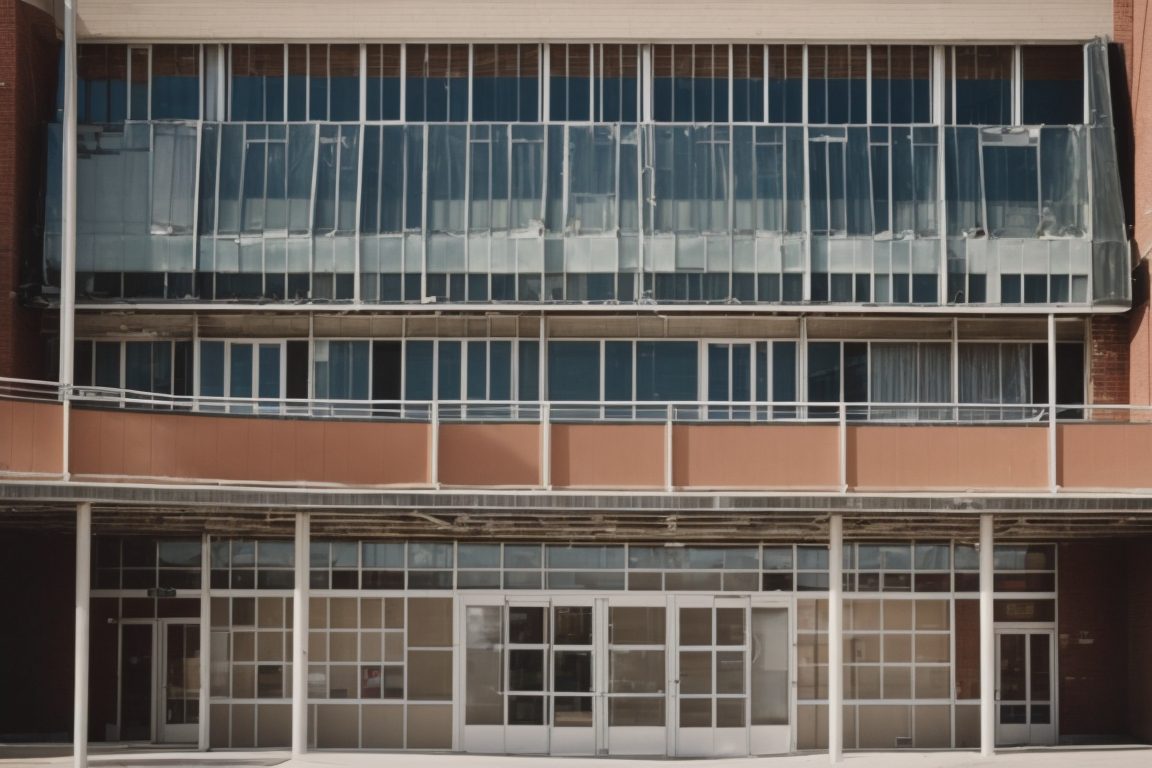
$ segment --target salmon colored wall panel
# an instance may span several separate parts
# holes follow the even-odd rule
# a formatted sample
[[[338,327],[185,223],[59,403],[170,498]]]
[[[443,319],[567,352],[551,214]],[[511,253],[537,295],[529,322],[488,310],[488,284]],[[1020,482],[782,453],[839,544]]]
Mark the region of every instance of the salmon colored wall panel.
[[[9,400],[0,400],[0,472],[57,474],[61,473],[62,427],[63,406],[55,403],[32,402]]]
[[[552,465],[552,484],[557,487],[604,488],[662,488],[664,484],[664,427],[660,425],[605,424],[596,425],[558,424],[551,427]]]
[[[445,485],[468,486],[531,486],[540,484],[540,427],[535,424],[449,424],[440,426],[439,449],[439,481]]]
[[[673,478],[676,487],[719,488],[829,488],[838,485],[838,440],[836,427],[816,425],[676,425],[673,432]]]
[[[1147,468],[1148,457],[1152,454],[1152,424],[1058,424],[1057,458],[1059,483],[1062,487],[1090,489],[1152,488],[1152,477]]]
[[[271,419],[267,418],[76,410],[73,414],[72,472],[81,475],[265,482],[318,482],[363,485],[420,485],[428,483],[427,458],[430,426],[423,424],[389,424]]]
[[[848,428],[848,486],[861,490],[886,489],[1005,489],[1042,488],[1047,486],[1047,427],[943,426],[853,426]]]

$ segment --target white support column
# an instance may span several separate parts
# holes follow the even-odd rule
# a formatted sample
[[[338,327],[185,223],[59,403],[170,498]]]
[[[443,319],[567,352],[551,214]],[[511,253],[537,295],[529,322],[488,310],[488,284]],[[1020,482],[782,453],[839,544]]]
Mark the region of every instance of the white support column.
[[[63,169],[61,211],[62,217],[60,279],[60,297],[58,375],[63,403],[62,418],[61,474],[66,481],[70,475],[70,409],[71,387],[74,381],[75,313],[76,278],[77,176],[77,61],[76,0],[64,0],[64,86],[62,140],[62,165]]]
[[[1048,471],[1050,491],[1054,493],[1058,491],[1059,487],[1057,460],[1057,446],[1058,432],[1057,428],[1056,387],[1056,341],[1055,318],[1054,314],[1048,314],[1047,353],[1047,370],[1048,384],[1047,391],[1049,428],[1048,433]]]
[[[73,748],[73,765],[77,768],[85,768],[87,760],[89,649],[91,542],[91,503],[83,502],[76,506],[76,545],[75,614]]]
[[[211,605],[210,598],[210,570],[211,564],[209,535],[202,534],[200,620],[199,634],[200,654],[199,685],[199,716],[197,746],[199,751],[207,751],[210,746],[209,738],[210,734],[209,708],[210,678]]]
[[[980,710],[981,756],[990,757],[994,755],[995,747],[996,697],[995,683],[996,679],[995,668],[996,663],[993,602],[993,515],[981,514],[980,521],[979,561],[980,611],[979,633],[980,639]]]
[[[829,588],[828,611],[828,750],[830,763],[839,763],[842,758],[843,735],[843,658],[842,618],[843,598],[843,544],[842,517],[836,513],[829,517]]]
[[[295,532],[295,575],[293,599],[292,714],[292,754],[296,756],[303,755],[307,749],[308,723],[307,690],[307,670],[308,666],[307,647],[309,619],[308,615],[310,548],[310,512],[302,511],[297,513]]]

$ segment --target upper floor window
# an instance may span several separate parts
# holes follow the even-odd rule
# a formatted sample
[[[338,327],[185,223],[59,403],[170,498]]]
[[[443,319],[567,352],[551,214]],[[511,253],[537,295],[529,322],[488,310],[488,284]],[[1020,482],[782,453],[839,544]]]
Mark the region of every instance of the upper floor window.
[[[945,94],[946,122],[964,125],[1012,125],[1012,90],[1013,46],[957,46],[947,50],[946,69],[949,92]]]
[[[534,122],[540,119],[539,99],[540,77],[540,52],[538,44],[479,44],[473,46],[472,99],[472,120],[479,122]]]
[[[639,121],[639,70],[639,46],[612,44],[582,44],[550,44],[549,49],[549,119],[555,121],[634,122]]]
[[[1060,125],[1079,124],[1085,122],[1084,107],[1084,63],[1083,48],[1078,45],[1030,45],[1020,47],[1022,75],[1022,123],[1026,125]]]
[[[873,123],[890,124],[928,123],[932,121],[932,48],[927,46],[871,45],[871,110]]]
[[[150,119],[197,119],[200,115],[200,75],[201,53],[199,45],[153,45],[151,49],[151,86]]]
[[[729,45],[685,45],[653,45],[653,118],[659,122],[729,122],[729,104],[728,81],[730,69]]]
[[[407,44],[406,49],[405,119],[410,122],[463,122],[468,120],[469,46],[465,44]]]
[[[272,44],[255,45],[237,44],[231,46],[230,72],[231,76],[231,119],[235,121],[274,122],[283,121],[285,116],[284,94],[285,46]]]
[[[370,121],[381,120],[399,120],[401,116],[401,44],[368,44],[366,48],[366,119]]]
[[[862,124],[867,122],[868,95],[868,47],[863,45],[837,45],[831,46],[809,45],[808,50],[808,122],[820,124]]]
[[[359,119],[360,101],[360,46],[356,44],[309,44],[288,45],[288,120],[293,121],[355,121]]]

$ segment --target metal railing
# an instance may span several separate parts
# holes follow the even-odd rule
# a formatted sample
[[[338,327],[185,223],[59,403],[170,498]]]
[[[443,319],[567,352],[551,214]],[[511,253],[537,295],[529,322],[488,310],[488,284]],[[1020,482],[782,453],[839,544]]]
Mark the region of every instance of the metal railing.
[[[55,382],[0,377],[0,398],[13,400],[70,402],[87,406],[170,412],[318,419],[343,419],[394,422],[515,422],[592,423],[596,422],[683,423],[807,423],[940,424],[1041,424],[1053,419],[1061,422],[1152,423],[1152,406],[1059,404],[1053,410],[1048,403],[1017,404],[784,401],[574,401],[392,400],[191,396],[98,386],[63,386]]]

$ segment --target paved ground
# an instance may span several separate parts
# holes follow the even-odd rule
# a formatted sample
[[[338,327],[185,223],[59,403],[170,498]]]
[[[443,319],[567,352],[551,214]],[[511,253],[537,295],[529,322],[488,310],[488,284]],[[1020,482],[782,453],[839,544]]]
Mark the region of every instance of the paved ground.
[[[175,768],[179,766],[205,766],[209,768],[245,768],[261,766],[278,766],[282,768],[480,768],[641,768],[683,763],[689,768],[821,768],[829,765],[827,754],[811,754],[769,758],[742,758],[718,760],[664,760],[525,757],[425,754],[316,752],[294,759],[285,751],[263,751],[202,753],[167,750],[152,751],[94,748],[89,757],[90,768]],[[1036,750],[1004,750],[991,759],[982,759],[975,752],[853,752],[845,755],[842,764],[846,768],[1148,768],[1152,765],[1152,746],[1135,745],[1092,748],[1071,747]],[[71,756],[61,747],[25,747],[0,745],[0,767],[71,766]]]

